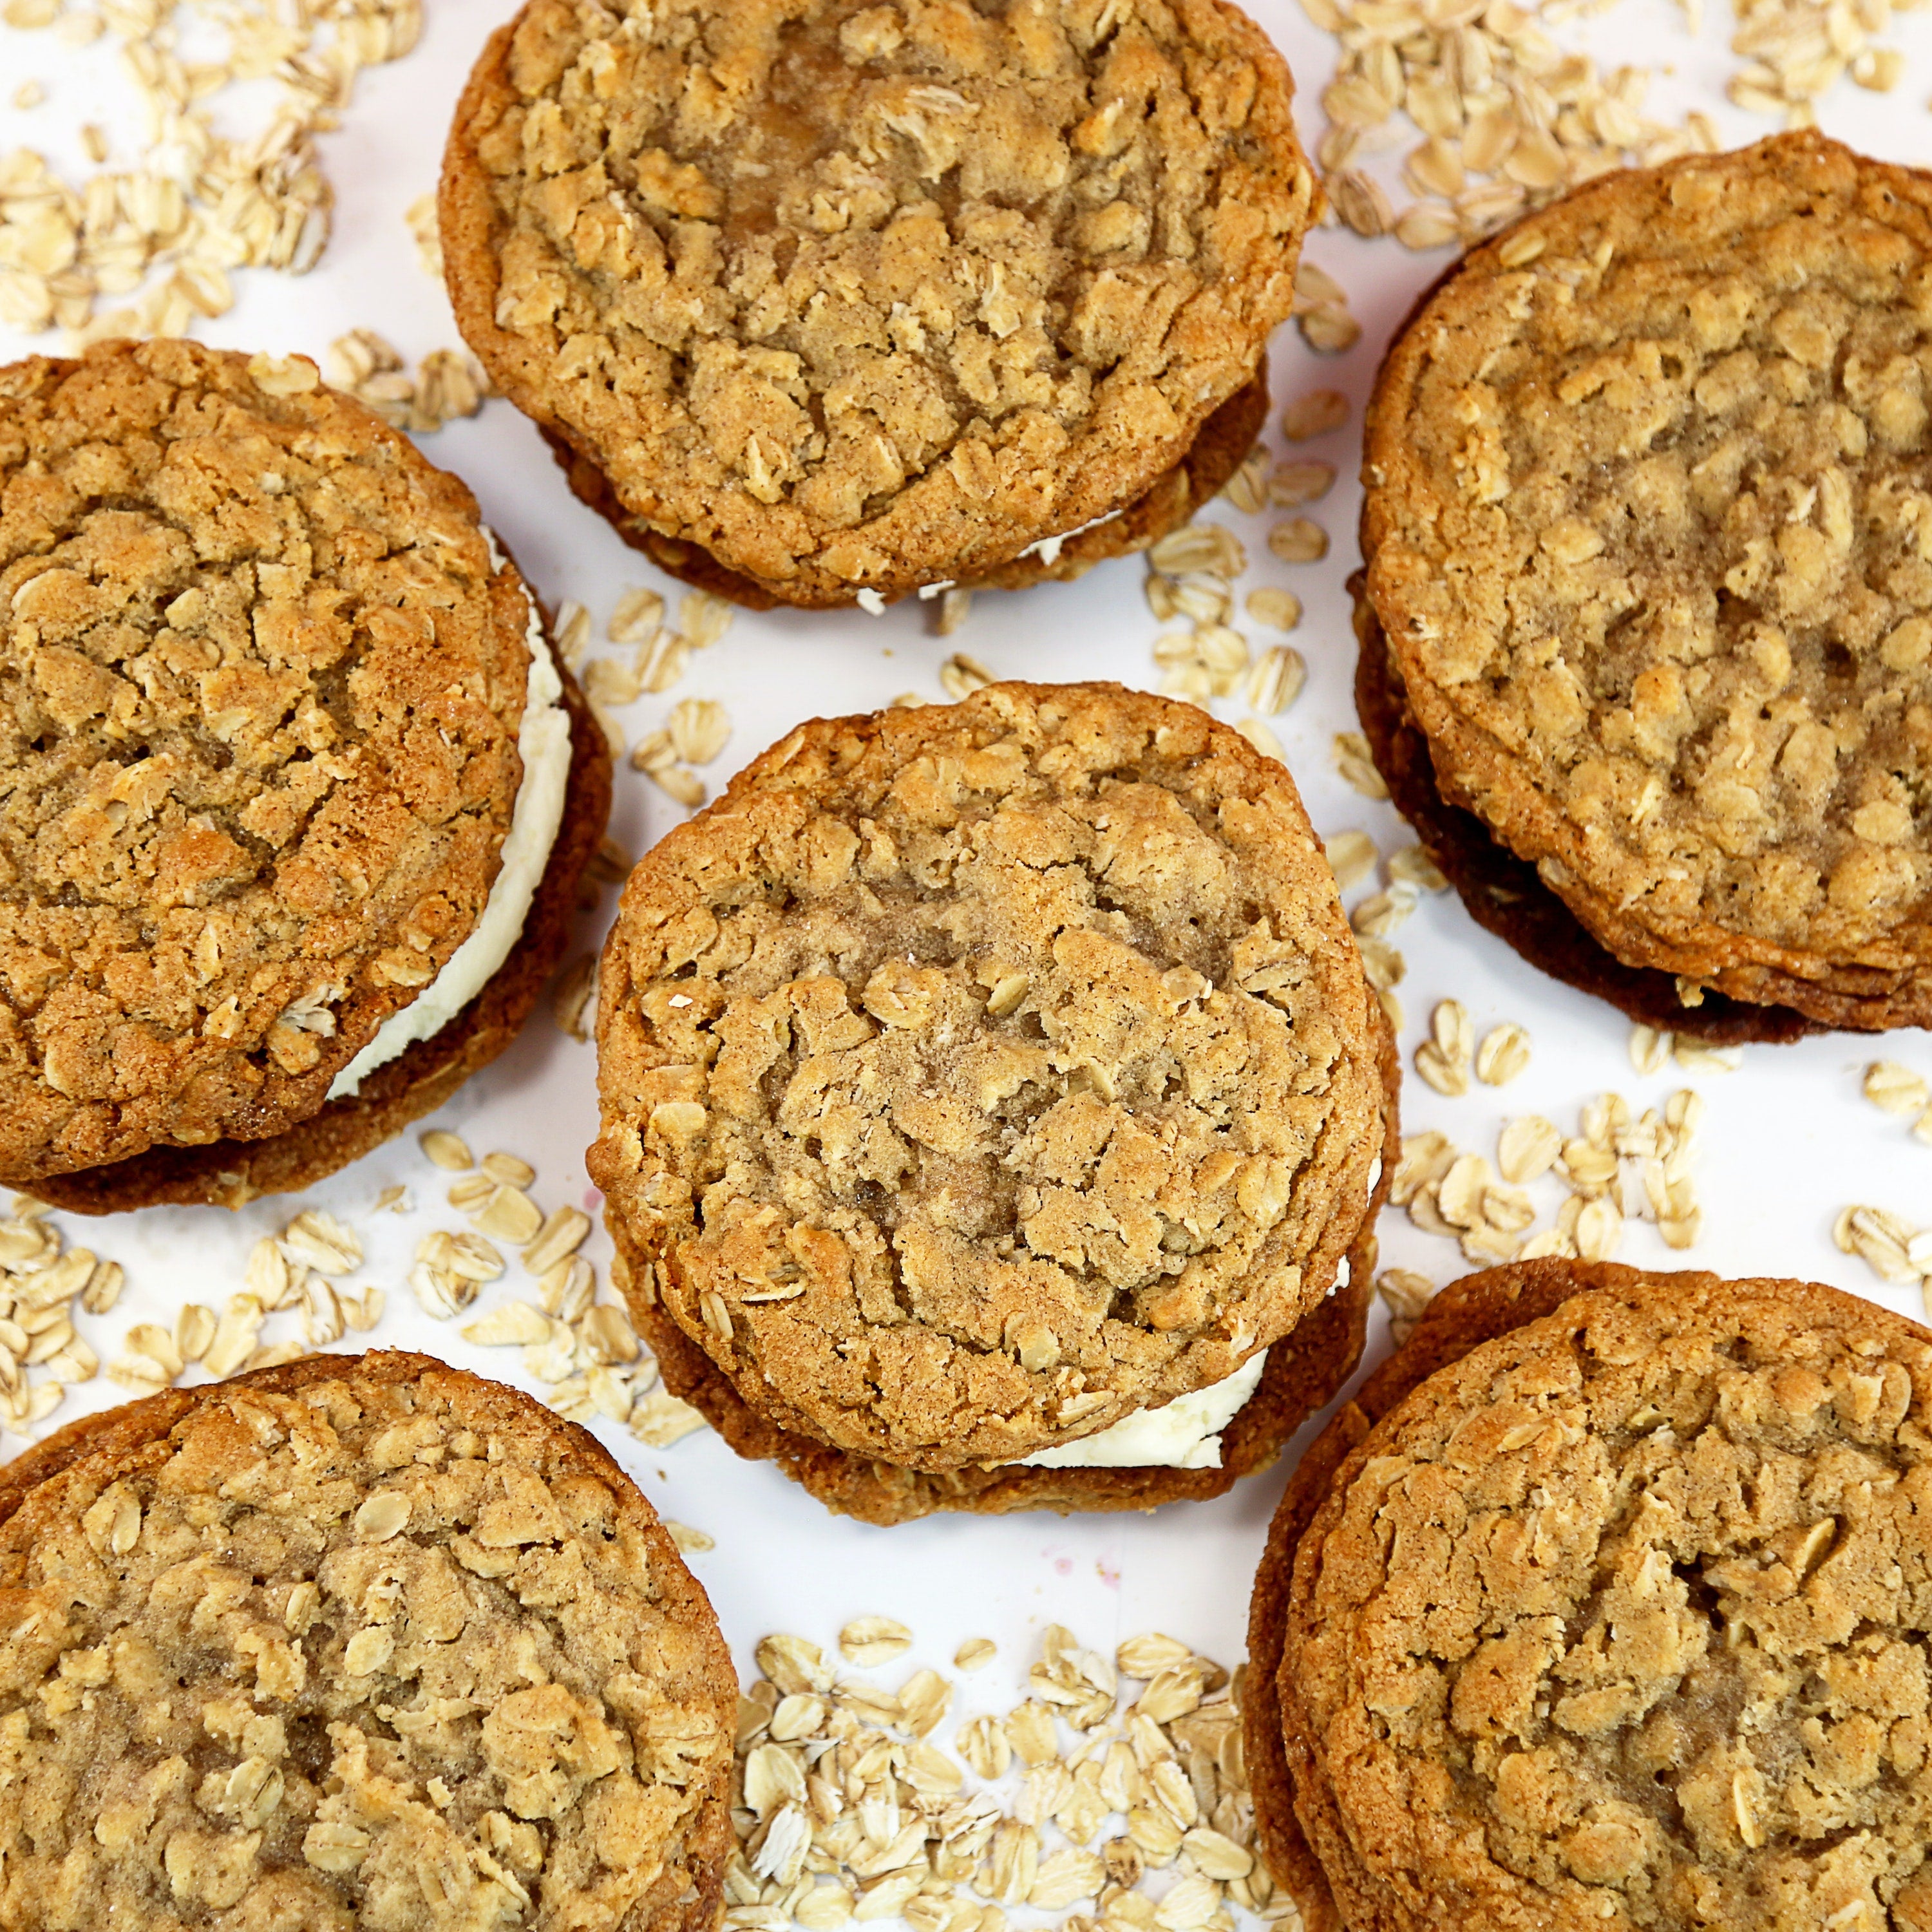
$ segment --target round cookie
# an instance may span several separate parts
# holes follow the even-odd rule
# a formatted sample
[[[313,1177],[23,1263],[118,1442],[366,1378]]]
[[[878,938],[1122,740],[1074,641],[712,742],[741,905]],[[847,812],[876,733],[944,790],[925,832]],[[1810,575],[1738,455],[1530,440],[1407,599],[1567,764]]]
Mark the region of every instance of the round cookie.
[[[0,1499],[0,1570],[8,1603],[0,1703],[12,1772],[0,1802],[0,1927],[300,1925],[314,1932],[518,1921],[632,1932],[709,1932],[722,1908],[736,1682],[711,1610],[648,1504],[592,1438],[518,1393],[416,1354],[322,1357],[112,1411],[41,1447]]]
[[[1916,550],[1927,436],[1917,356],[1932,340],[1932,176],[1867,160],[1810,132],[1595,181],[1467,254],[1419,306],[1385,361],[1367,418],[1363,532],[1367,595],[1445,801],[1474,814],[1619,962],[1828,1025],[1874,1028],[1932,1021],[1932,935],[1922,911],[1932,872],[1926,716],[1932,694],[1932,582]]]
[[[319,386],[310,365],[163,342],[105,344],[76,362],[34,358],[0,371],[0,592],[14,614],[0,663],[0,862],[14,884],[0,916],[1,1178],[87,1212],[164,1200],[228,1202],[308,1183],[428,1111],[508,1043],[562,945],[574,884],[608,810],[608,751],[566,676],[573,752],[562,819],[517,955],[450,1024],[366,1078],[357,1096],[329,1101],[332,1082],[389,1018],[430,986],[483,912],[524,774],[517,742],[532,647],[549,649],[516,571],[492,550],[469,492],[358,403]]]
[[[1264,1848],[1314,1931],[1421,1932],[1448,1921],[1552,1932],[1601,1925],[1789,1931],[1838,1923],[1919,1926],[1932,1906],[1932,1801],[1924,1784],[1928,1538],[1922,1496],[1932,1478],[1924,1424],[1932,1400],[1932,1334],[1873,1304],[1824,1287],[1548,1261],[1490,1270],[1443,1292],[1405,1348],[1364,1386],[1297,1472],[1271,1532],[1253,1600],[1246,1744]]]
[[[446,156],[439,209],[447,278],[460,326],[500,388],[568,452],[573,485],[670,568],[742,601],[836,607],[947,582],[994,581],[1034,545],[1180,491],[1177,476],[1210,417],[1254,380],[1270,331],[1291,312],[1294,263],[1318,193],[1294,134],[1288,72],[1260,29],[1226,0],[1143,0],[986,12],[961,0],[679,0],[668,6],[625,0],[592,17],[566,0],[533,0],[488,43],[458,108]]]
[[[614,1230],[631,1250],[633,1302],[658,1306],[765,1423],[850,1455],[933,1475],[1016,1460],[1221,1381],[1320,1306],[1364,1222],[1383,1131],[1382,1028],[1324,860],[1286,770],[1196,707],[1106,686],[1003,685],[964,702],[804,724],[742,772],[724,797],[646,854],[628,882],[601,968],[598,1035],[602,1130],[588,1158]]]

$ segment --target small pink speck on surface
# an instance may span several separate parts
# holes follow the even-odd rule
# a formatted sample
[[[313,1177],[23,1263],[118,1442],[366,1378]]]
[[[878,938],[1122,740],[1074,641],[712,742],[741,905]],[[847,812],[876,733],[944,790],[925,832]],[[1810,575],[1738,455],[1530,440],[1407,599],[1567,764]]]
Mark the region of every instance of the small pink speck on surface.
[[[1120,1583],[1120,1572],[1103,1561],[1096,1564],[1096,1573],[1103,1586],[1111,1589],[1118,1589]]]
[[[599,1190],[594,1187],[586,1187],[582,1198],[582,1207],[585,1211],[594,1214],[601,1209],[604,1198]]]
[[[1070,1557],[1062,1556],[1054,1559],[1053,1567],[1057,1574],[1062,1576],[1071,1575],[1073,1568],[1072,1559]]]

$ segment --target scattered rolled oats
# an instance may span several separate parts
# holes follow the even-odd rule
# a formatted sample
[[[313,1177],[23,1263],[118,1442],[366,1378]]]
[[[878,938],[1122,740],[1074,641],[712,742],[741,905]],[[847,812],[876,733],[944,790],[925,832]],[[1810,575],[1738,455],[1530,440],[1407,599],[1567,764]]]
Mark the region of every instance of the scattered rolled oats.
[[[1467,1094],[1473,1049],[1473,1029],[1466,1010],[1458,1000],[1447,1000],[1438,1002],[1432,1011],[1430,1022],[1431,1037],[1418,1047],[1414,1058],[1417,1071],[1427,1084],[1446,1096],[1459,1097]]]
[[[665,726],[676,756],[687,764],[707,764],[719,755],[731,734],[730,720],[724,706],[715,700],[686,698],[672,707]]]
[[[1246,600],[1246,613],[1254,621],[1278,631],[1292,631],[1299,625],[1304,612],[1300,600],[1293,592],[1276,587],[1265,587],[1251,591]]]
[[[1364,831],[1352,829],[1334,835],[1324,842],[1324,853],[1340,888],[1345,892],[1372,873],[1378,858],[1378,849],[1371,837]]]
[[[1279,464],[1269,478],[1269,502],[1276,508],[1294,508],[1321,500],[1332,488],[1337,473],[1333,464],[1316,459],[1294,459]]]
[[[1247,700],[1258,714],[1266,716],[1278,716],[1292,706],[1306,682],[1306,664],[1300,654],[1290,646],[1276,645],[1264,652],[1250,675],[1246,688]]]
[[[1246,514],[1257,514],[1268,506],[1267,484],[1268,459],[1265,452],[1258,447],[1250,452],[1227,481],[1221,492],[1237,509]]]
[[[1386,800],[1389,796],[1386,784],[1374,764],[1365,738],[1360,732],[1344,732],[1334,734],[1334,758],[1336,770],[1346,783],[1360,794],[1371,800]]]
[[[970,590],[954,585],[946,589],[934,602],[932,628],[934,634],[943,638],[954,634],[964,627],[971,612],[974,592]]]
[[[632,586],[620,593],[606,626],[607,634],[611,642],[622,646],[650,644],[662,626],[666,608],[663,596],[653,589]]]
[[[1889,1114],[1921,1115],[1932,1101],[1932,1092],[1924,1079],[1896,1061],[1872,1062],[1867,1068],[1862,1084],[1863,1094],[1870,1102]]]
[[[664,1526],[680,1552],[688,1554],[704,1552],[716,1548],[716,1539],[708,1533],[670,1519],[664,1519]]]
[[[992,1662],[997,1653],[997,1647],[992,1640],[981,1636],[966,1640],[956,1652],[953,1661],[956,1668],[965,1672],[976,1672]]]
[[[1447,890],[1449,882],[1420,844],[1413,844],[1400,849],[1390,857],[1388,870],[1392,881],[1411,886],[1419,892],[1435,893]]]
[[[1338,391],[1324,388],[1305,392],[1288,404],[1283,414],[1280,427],[1288,440],[1298,442],[1336,431],[1347,424],[1351,412],[1347,398]]]
[[[1474,1064],[1477,1078],[1486,1084],[1501,1087],[1516,1078],[1528,1067],[1531,1056],[1531,1038],[1525,1029],[1514,1023],[1506,1023],[1486,1033],[1477,1049]]]

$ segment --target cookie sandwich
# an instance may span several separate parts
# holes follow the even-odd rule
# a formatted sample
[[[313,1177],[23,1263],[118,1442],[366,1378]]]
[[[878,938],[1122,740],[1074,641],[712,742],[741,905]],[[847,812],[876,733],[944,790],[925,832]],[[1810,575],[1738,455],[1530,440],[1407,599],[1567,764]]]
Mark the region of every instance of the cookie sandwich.
[[[563,947],[580,872],[602,835],[610,799],[608,749],[547,637],[542,613],[463,486],[357,401],[320,385],[312,364],[160,342],[104,344],[75,362],[35,358],[0,370],[0,1182],[86,1213],[168,1202],[226,1203],[309,1185],[439,1105],[513,1038]]]
[[[806,724],[752,763],[720,800],[663,840],[632,872],[599,971],[600,1136],[587,1156],[619,1253],[618,1276],[670,1390],[698,1406],[742,1456],[769,1459],[836,1510],[884,1523],[946,1510],[1136,1508],[1216,1494],[1258,1467],[1340,1386],[1359,1353],[1384,1158],[1396,1133],[1394,1055],[1323,856],[1286,770],[1195,706],[1106,686],[1000,684],[963,702]]]
[[[413,1354],[323,1356],[151,1399],[73,1424],[0,1474],[0,1713],[10,1766],[0,1798],[0,1928],[286,1927],[337,1932],[360,1926],[568,1924],[586,1932],[712,1932],[734,1841],[728,1810],[736,1684],[711,1608],[649,1504],[592,1436],[520,1393]]]
[[[966,584],[1017,587],[1150,544],[1216,492],[1240,464],[1266,417],[1266,340],[1291,310],[1298,246],[1319,202],[1293,128],[1288,70],[1258,27],[1226,0],[1138,0],[986,8],[952,1],[622,0],[590,10],[564,0],[533,0],[489,42],[458,107],[444,161],[439,213],[448,286],[460,328],[499,388],[544,430],[578,494],[669,572],[746,604],[869,607]]]
[[[1595,180],[1467,254],[1424,299],[1391,346],[1366,417],[1359,694],[1365,730],[1395,797],[1477,916],[1544,969],[1606,997],[1637,1019],[1718,1041],[1786,1038],[1821,1027],[1874,1029],[1932,1023],[1932,577],[1918,551],[1928,442],[1920,361],[1932,344],[1932,175],[1874,162],[1810,131]]]
[[[1343,1407],[1294,1474],[1272,1528],[1253,1597],[1244,1740],[1263,1849],[1312,1931],[1431,1932],[1451,1924],[1576,1932],[1597,1928],[1917,1928],[1932,1922],[1932,1791],[1925,1777],[1932,1600],[1932,1332],[1866,1300],[1816,1285],[1546,1260],[1489,1270],[1442,1291],[1407,1342]]]

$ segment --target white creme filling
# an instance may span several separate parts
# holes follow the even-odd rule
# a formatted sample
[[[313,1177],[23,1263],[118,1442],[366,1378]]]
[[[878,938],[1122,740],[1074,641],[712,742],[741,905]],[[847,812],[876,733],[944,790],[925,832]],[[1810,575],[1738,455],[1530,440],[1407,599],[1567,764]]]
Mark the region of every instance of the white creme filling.
[[[368,1076],[444,1027],[476,996],[505,963],[520,936],[562,824],[572,754],[569,716],[560,704],[562,688],[532,599],[527,638],[530,664],[518,746],[523,772],[497,872],[477,925],[418,998],[390,1016],[330,1086],[328,1100],[355,1096]],[[506,560],[491,537],[490,553],[500,570]]]
[[[1221,1434],[1253,1394],[1264,1371],[1268,1352],[1264,1348],[1224,1380],[1157,1407],[1138,1412],[1105,1430],[1067,1444],[1043,1450],[1019,1460],[1016,1466],[1052,1468],[1105,1467],[1172,1467],[1182,1468],[1218,1468],[1222,1466]],[[1345,1257],[1339,1265],[1335,1286],[1345,1287],[1351,1280],[1350,1264]]]

